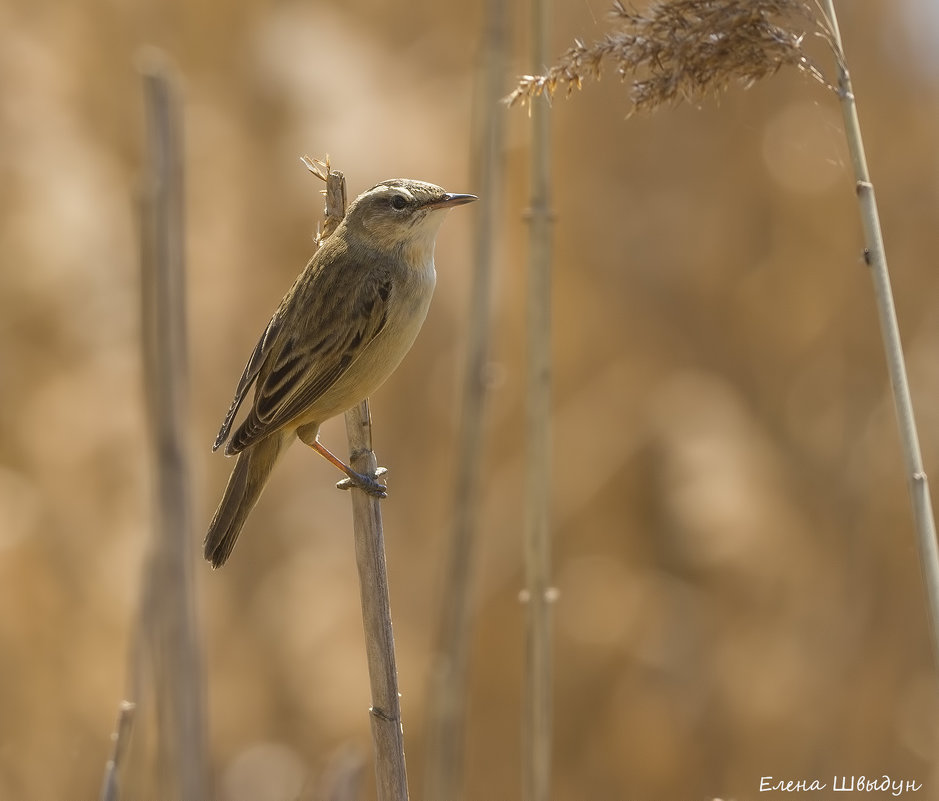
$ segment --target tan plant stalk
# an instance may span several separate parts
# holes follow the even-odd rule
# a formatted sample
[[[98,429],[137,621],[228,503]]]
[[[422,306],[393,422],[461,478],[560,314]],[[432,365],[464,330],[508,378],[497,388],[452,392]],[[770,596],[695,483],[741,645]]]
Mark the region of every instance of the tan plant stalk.
[[[829,34],[828,39],[835,53],[838,71],[837,92],[841,105],[847,142],[855,175],[857,195],[865,243],[865,261],[870,268],[888,370],[903,453],[906,475],[910,493],[919,555],[926,590],[934,656],[939,667],[939,556],[930,490],[923,464],[897,318],[894,304],[877,204],[868,168],[855,99],[845,56],[833,0],[821,0]]]
[[[547,801],[550,795],[553,700],[552,696],[551,535],[549,512],[551,473],[550,397],[551,383],[551,305],[552,221],[550,174],[550,124],[547,105],[540,103],[531,107],[531,134],[528,297],[527,310],[527,391],[525,521],[524,545],[526,586],[523,596],[527,603],[523,737],[523,797],[528,801]],[[531,23],[532,62],[536,65],[545,63],[550,13],[549,0],[533,0]]]
[[[476,211],[473,253],[473,279],[469,302],[467,351],[464,372],[453,511],[448,558],[444,573],[442,605],[430,686],[426,732],[427,764],[423,797],[456,800],[462,797],[469,652],[473,603],[474,541],[478,532],[478,510],[481,505],[480,479],[482,474],[485,402],[487,391],[486,366],[490,349],[492,261],[495,235],[500,208],[506,118],[498,102],[504,90],[509,7],[503,0],[488,0],[478,61],[473,121],[473,188],[485,200]]]
[[[408,791],[402,725],[380,505],[379,499],[363,491],[352,489],[352,501],[356,560],[359,577],[367,662],[372,696],[370,715],[374,751],[378,801],[407,801]],[[350,451],[350,466],[362,475],[376,475],[377,461],[372,448],[371,424],[367,399],[344,414]],[[303,161],[312,173],[326,182],[326,221],[316,240],[321,243],[334,231],[345,214],[346,190],[343,173],[330,169],[328,161],[314,162],[304,156]]]
[[[105,767],[105,775],[99,797],[99,801],[119,801],[121,797],[120,788],[120,773],[130,742],[133,729],[134,714],[136,707],[133,702],[122,701],[120,705],[117,725],[112,736],[112,750],[111,755]]]
[[[142,193],[142,340],[147,411],[154,464],[153,529],[143,569],[140,605],[130,667],[131,698],[136,704],[136,716],[155,720],[157,765],[147,790],[180,801],[204,801],[208,794],[206,730],[200,627],[196,612],[194,564],[197,552],[192,525],[187,424],[188,355],[185,292],[181,114],[174,74],[164,55],[150,48],[139,57],[147,116],[148,168]]]

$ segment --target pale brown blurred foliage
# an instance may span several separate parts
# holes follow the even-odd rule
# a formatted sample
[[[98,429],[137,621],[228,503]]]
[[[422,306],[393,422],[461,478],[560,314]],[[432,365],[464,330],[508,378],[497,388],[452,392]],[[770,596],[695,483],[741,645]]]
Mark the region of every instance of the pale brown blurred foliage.
[[[555,798],[754,798],[761,778],[891,773],[935,786],[937,698],[899,449],[835,102],[829,92],[791,69],[768,80],[708,103],[630,119],[624,87],[612,79],[554,105],[556,223],[554,380],[557,627]],[[482,4],[272,3],[49,4],[10,0],[0,10],[0,326],[0,798],[92,798],[97,791],[120,698],[149,503],[138,338],[135,185],[140,169],[142,108],[132,55],[143,42],[165,47],[185,77],[193,452],[199,521],[208,521],[231,464],[208,450],[245,359],[281,295],[309,255],[322,200],[299,155],[329,153],[355,193],[385,178],[408,175],[467,192],[469,85]],[[216,797],[225,801],[308,798],[331,759],[352,745],[369,752],[368,693],[348,505],[329,466],[297,445],[275,475],[228,567],[201,573]],[[451,489],[471,213],[448,219],[438,242],[438,295],[414,352],[372,401],[377,455],[391,470],[384,518],[410,774],[421,777],[423,706]],[[509,108],[511,137],[504,228],[500,235],[488,453],[468,734],[467,799],[518,798],[521,676],[520,476],[526,114]],[[939,76],[916,61],[899,0],[838,4],[887,241],[927,469],[939,464],[939,280],[934,272],[939,201]],[[559,5],[553,25],[557,54],[575,37],[594,39],[605,27],[606,1]],[[342,421],[324,427],[325,442],[343,448]],[[522,41],[505,91],[527,69]]]

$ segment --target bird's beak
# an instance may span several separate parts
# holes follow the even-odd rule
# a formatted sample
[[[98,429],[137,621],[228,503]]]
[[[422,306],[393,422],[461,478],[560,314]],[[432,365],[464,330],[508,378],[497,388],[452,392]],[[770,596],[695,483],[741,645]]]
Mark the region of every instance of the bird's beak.
[[[470,194],[461,194],[447,193],[440,199],[429,204],[424,208],[431,209],[447,209],[472,202],[478,199],[477,196]]]

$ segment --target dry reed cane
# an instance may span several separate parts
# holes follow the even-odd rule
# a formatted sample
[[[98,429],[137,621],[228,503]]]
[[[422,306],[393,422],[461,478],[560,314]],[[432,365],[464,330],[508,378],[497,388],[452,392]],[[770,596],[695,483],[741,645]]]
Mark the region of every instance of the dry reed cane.
[[[907,481],[910,493],[917,544],[926,593],[935,666],[939,669],[939,556],[930,490],[923,464],[897,318],[894,304],[877,204],[867,164],[855,98],[847,66],[833,0],[821,0],[829,34],[828,40],[836,56],[838,71],[837,91],[843,115],[845,134],[855,175],[857,195],[865,243],[865,261],[870,268],[903,455]]]
[[[203,801],[208,795],[206,730],[200,629],[195,607],[195,544],[192,525],[186,424],[187,356],[183,214],[181,111],[173,71],[163,53],[149,47],[138,56],[147,113],[148,170],[141,203],[141,299],[143,360],[151,444],[154,457],[154,501],[152,534],[144,566],[134,645],[129,662],[129,682],[139,718],[144,697],[153,701],[157,737],[155,777],[147,789],[177,801]],[[133,711],[123,706],[114,757],[101,793],[118,798],[116,775],[132,727]]]
[[[472,635],[474,543],[478,530],[478,510],[482,507],[481,494],[485,405],[487,392],[486,365],[490,348],[492,263],[497,221],[501,212],[499,200],[504,158],[505,116],[498,102],[504,91],[507,40],[509,35],[509,6],[501,0],[487,0],[482,40],[478,56],[473,113],[473,183],[486,201],[476,210],[473,255],[473,275],[468,314],[469,328],[465,361],[455,480],[453,517],[449,539],[449,551],[441,590],[443,597],[429,691],[426,735],[427,765],[424,778],[424,798],[461,799],[463,786],[469,650]]]
[[[378,801],[407,801],[408,791],[402,725],[380,505],[379,499],[357,488],[352,488],[352,501],[356,560],[359,577],[367,660],[372,699],[370,717],[374,751]],[[377,463],[372,447],[371,424],[367,399],[344,414],[350,452],[350,467],[364,475],[376,475]],[[322,242],[334,231],[345,214],[346,191],[343,173],[330,169],[328,161],[314,162],[304,156],[303,162],[312,173],[326,182],[326,222],[316,241]]]
[[[551,379],[551,303],[552,221],[550,181],[550,137],[549,110],[544,102],[531,106],[530,203],[527,216],[530,227],[527,313],[526,468],[524,549],[526,586],[522,595],[527,608],[523,740],[523,797],[528,801],[546,801],[550,797],[552,724],[553,708],[552,689],[551,572],[551,535],[549,513],[551,470],[550,401]],[[540,66],[545,63],[550,12],[548,0],[533,0],[531,15],[532,64]]]

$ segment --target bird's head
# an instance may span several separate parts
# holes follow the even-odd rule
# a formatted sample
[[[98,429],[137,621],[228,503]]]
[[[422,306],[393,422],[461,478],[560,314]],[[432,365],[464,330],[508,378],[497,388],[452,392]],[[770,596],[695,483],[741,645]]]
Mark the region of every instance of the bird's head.
[[[392,179],[378,184],[357,197],[346,211],[345,223],[350,230],[368,239],[370,245],[381,250],[404,250],[421,268],[432,256],[436,235],[448,209],[477,200],[475,195],[448,193],[439,186],[411,179]]]

